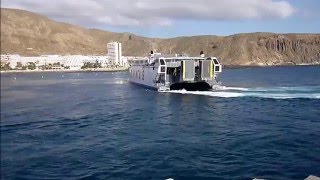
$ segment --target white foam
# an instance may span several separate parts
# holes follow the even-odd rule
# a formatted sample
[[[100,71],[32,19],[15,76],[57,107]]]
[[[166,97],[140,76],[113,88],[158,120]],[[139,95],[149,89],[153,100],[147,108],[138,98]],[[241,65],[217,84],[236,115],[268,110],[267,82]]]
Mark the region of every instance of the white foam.
[[[233,97],[239,97],[243,96],[243,93],[233,92],[222,92],[216,91],[218,92],[210,91],[194,91],[178,90],[173,90],[169,91],[166,91],[170,93],[187,94],[200,95],[216,97],[226,97],[224,98]]]
[[[119,80],[114,82],[116,83],[114,84],[123,84],[127,83],[127,81]]]
[[[244,91],[248,91],[249,89],[248,88],[238,87],[230,87],[222,86],[222,90],[231,90]]]
[[[316,99],[320,99],[320,91],[319,86],[309,87],[269,87],[265,88],[261,87],[254,88],[234,87],[230,87],[220,86],[222,87],[218,90],[212,91],[194,91],[178,90],[174,90],[168,91],[169,93],[184,94],[201,95],[205,96],[218,97],[226,98],[245,97],[271,98],[274,99],[288,99],[303,98]]]

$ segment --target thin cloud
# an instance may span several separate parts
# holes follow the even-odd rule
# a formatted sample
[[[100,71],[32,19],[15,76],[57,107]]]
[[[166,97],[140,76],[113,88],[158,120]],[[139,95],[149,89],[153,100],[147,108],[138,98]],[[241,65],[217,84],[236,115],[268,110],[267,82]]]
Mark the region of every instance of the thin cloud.
[[[105,25],[118,26],[140,26],[147,25],[168,26],[179,20],[248,20],[271,19],[286,19],[294,14],[295,9],[288,1],[264,0],[179,0],[91,0],[56,0],[52,1],[44,0],[2,0],[2,7],[22,9],[42,14],[56,20],[87,26],[101,26]]]

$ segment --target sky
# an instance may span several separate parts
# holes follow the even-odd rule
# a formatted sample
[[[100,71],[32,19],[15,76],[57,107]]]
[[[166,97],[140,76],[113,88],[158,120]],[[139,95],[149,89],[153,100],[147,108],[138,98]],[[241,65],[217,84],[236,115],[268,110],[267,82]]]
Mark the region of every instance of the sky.
[[[1,0],[1,7],[27,10],[44,15],[54,20],[79,25],[88,28],[93,28],[116,32],[128,32],[143,36],[151,37],[168,38],[180,36],[209,35],[220,35],[225,36],[240,33],[263,32],[288,33],[320,33],[320,0]]]

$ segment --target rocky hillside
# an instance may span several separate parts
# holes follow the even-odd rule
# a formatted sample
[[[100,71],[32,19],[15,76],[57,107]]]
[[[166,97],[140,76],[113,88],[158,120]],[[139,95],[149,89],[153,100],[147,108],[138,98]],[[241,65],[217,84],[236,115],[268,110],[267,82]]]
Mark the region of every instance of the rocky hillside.
[[[163,53],[187,53],[190,55],[198,55],[202,49],[207,55],[219,57],[224,65],[272,65],[295,64],[316,64],[320,63],[320,34],[287,34],[259,33],[239,34],[228,36],[204,36],[180,37],[167,39],[147,38],[128,33],[115,33],[106,31],[89,29],[69,24],[54,21],[40,15],[34,13],[21,10],[6,9],[1,8],[1,53],[17,53],[21,55],[63,54],[106,54],[106,43],[112,40],[123,42],[123,54],[127,55],[144,56],[153,49]]]

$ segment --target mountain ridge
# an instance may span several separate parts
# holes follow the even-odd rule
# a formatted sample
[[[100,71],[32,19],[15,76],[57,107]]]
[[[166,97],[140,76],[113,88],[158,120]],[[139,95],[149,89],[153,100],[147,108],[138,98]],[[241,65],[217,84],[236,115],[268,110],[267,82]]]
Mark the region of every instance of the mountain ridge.
[[[219,58],[223,64],[230,65],[276,65],[299,64],[320,64],[320,34],[287,33],[283,34],[268,32],[242,33],[225,36],[207,35],[187,36],[183,36],[171,38],[150,38],[137,35],[130,33],[119,33],[96,29],[88,29],[80,26],[52,20],[42,15],[23,10],[1,8],[1,54],[7,53],[24,55],[28,56],[33,55],[56,54],[62,55],[73,54],[87,54],[106,55],[106,45],[110,40],[122,42],[123,46],[123,55],[130,56],[143,56],[148,54],[152,50],[156,50],[163,53],[187,53],[190,55],[198,55],[202,49],[209,56],[215,56]]]

